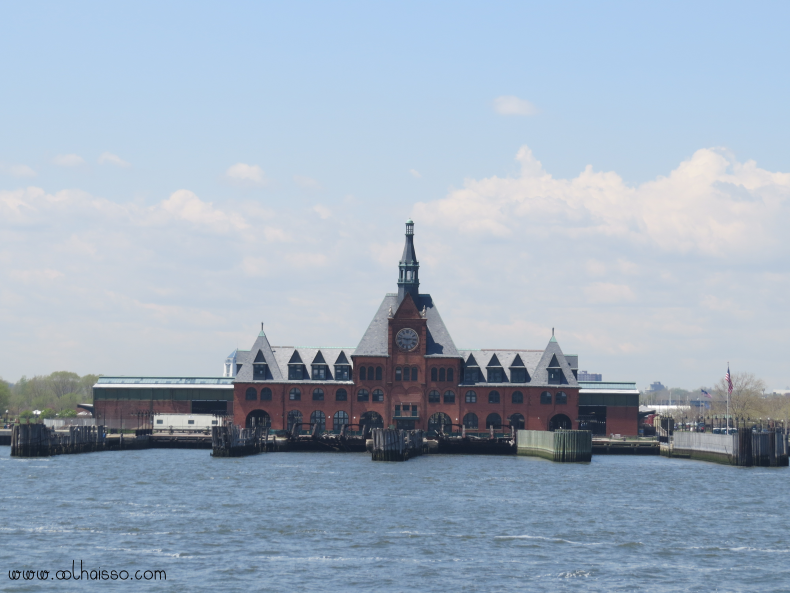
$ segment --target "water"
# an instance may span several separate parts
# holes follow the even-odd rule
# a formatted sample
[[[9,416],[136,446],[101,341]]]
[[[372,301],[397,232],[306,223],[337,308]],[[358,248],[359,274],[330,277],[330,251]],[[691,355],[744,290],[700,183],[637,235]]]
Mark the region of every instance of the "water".
[[[591,464],[561,464],[525,457],[424,456],[404,463],[372,462],[367,454],[291,453],[267,454],[239,459],[212,459],[207,451],[159,450],[97,453],[28,460],[10,459],[8,447],[0,447],[0,473],[3,487],[0,496],[0,591],[289,591],[567,591],[789,591],[790,565],[788,468],[741,468],[655,457],[595,457]],[[82,581],[10,582],[8,569],[61,570],[82,559],[85,569],[166,570],[167,582],[88,582]]]

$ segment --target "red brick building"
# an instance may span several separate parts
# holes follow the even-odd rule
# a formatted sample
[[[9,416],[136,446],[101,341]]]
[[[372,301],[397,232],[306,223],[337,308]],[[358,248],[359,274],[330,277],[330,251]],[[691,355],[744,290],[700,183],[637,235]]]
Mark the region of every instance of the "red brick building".
[[[387,293],[356,348],[311,348],[272,346],[262,330],[249,351],[237,351],[233,409],[235,423],[242,425],[261,423],[285,430],[300,422],[305,430],[318,423],[320,430],[339,430],[342,424],[388,426],[434,430],[441,424],[458,431],[462,424],[469,431],[515,427],[539,430],[579,427],[578,356],[564,354],[553,335],[544,350],[457,350],[430,294],[419,294],[419,264],[415,252],[412,220],[407,222],[404,252],[399,264],[398,293]],[[636,434],[636,415],[632,434]]]

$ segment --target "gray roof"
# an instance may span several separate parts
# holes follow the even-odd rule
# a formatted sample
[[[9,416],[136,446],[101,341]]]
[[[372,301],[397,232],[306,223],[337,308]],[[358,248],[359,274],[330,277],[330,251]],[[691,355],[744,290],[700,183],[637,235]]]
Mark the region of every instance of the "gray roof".
[[[252,348],[248,351],[239,350],[237,354],[237,363],[242,365],[238,372],[235,381],[240,382],[263,382],[258,380],[253,380],[253,374],[252,363],[260,351],[268,365],[272,378],[266,382],[293,383],[304,383],[310,380],[312,363],[320,351],[329,369],[330,378],[334,373],[334,364],[342,352],[350,364],[354,349],[350,348],[324,347],[318,348],[308,347],[276,346],[272,347],[263,331],[261,331]],[[295,352],[299,355],[307,371],[306,377],[301,380],[288,381],[288,364]],[[349,384],[353,381],[336,381],[332,379],[316,380],[316,383],[328,383]]]
[[[415,304],[420,311],[425,307],[427,324],[427,357],[438,357],[459,358],[460,355],[440,315],[438,310],[429,294],[420,294],[418,300]],[[357,347],[354,353],[357,356],[388,356],[388,328],[389,308],[396,312],[398,308],[397,294],[388,293],[384,298],[379,308]]]
[[[572,372],[574,367],[571,363],[563,354],[556,340],[552,339],[545,350],[500,350],[496,349],[464,350],[460,352],[466,365],[472,355],[486,378],[487,376],[487,369],[495,355],[501,365],[506,381],[502,383],[493,383],[483,382],[474,384],[480,386],[509,385],[542,386],[558,387],[558,384],[548,384],[548,366],[555,354],[567,382],[561,385],[568,387],[578,387],[578,383]],[[518,354],[527,370],[529,382],[523,384],[519,383],[511,384],[511,366],[516,358]],[[574,354],[571,360],[574,364],[578,361]]]

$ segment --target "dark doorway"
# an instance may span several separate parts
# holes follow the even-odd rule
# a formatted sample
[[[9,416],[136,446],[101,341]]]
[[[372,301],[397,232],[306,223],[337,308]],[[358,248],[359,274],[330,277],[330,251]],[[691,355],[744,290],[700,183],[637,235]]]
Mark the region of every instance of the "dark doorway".
[[[255,410],[249,413],[246,419],[246,427],[249,428],[260,426],[264,428],[271,426],[271,420],[270,415],[266,412],[262,410]]]
[[[572,427],[572,423],[569,417],[563,414],[557,414],[550,419],[549,426],[549,431],[554,431],[562,429],[565,430],[570,430]]]
[[[509,425],[516,430],[525,430],[525,420],[523,415],[519,413],[513,413],[509,418]]]
[[[366,426],[368,430],[372,428],[383,428],[383,419],[381,415],[376,412],[370,411],[361,415],[359,423],[360,426]]]
[[[438,412],[430,415],[428,422],[428,435],[432,436],[439,432],[440,426],[445,435],[451,433],[452,429],[452,422],[450,417],[444,413]]]
[[[606,418],[607,406],[579,406],[579,430],[590,430],[593,435],[607,435],[606,424]]]
[[[396,428],[404,430],[415,430],[415,421],[411,420],[397,419],[396,422]]]

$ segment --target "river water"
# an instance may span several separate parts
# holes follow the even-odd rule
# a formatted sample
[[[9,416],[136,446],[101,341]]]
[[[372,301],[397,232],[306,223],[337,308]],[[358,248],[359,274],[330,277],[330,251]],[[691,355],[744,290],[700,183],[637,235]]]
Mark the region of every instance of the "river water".
[[[527,457],[425,456],[402,463],[372,462],[368,454],[272,453],[237,459],[213,459],[206,450],[160,450],[109,452],[23,460],[9,458],[10,447],[0,447],[0,565],[0,591],[289,591],[444,591],[790,591],[790,528],[788,468],[740,468],[658,457],[595,457],[591,464],[561,464]],[[85,570],[129,571],[129,581],[77,581],[54,580],[55,572],[81,562]],[[9,581],[7,570],[50,570],[49,581]],[[146,570],[166,570],[166,582],[132,580],[138,570],[143,578]]]

